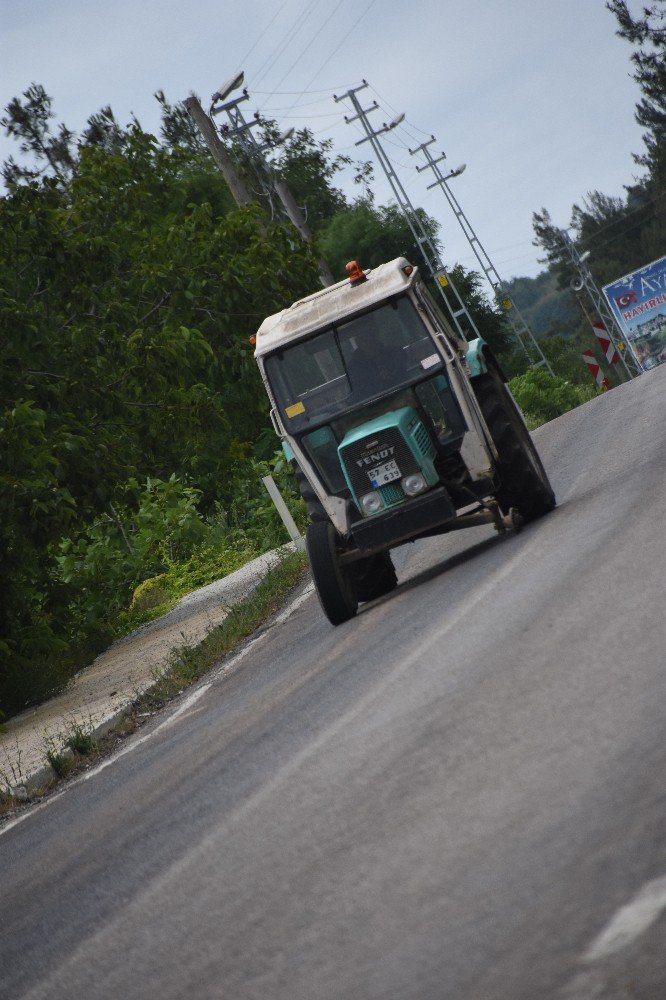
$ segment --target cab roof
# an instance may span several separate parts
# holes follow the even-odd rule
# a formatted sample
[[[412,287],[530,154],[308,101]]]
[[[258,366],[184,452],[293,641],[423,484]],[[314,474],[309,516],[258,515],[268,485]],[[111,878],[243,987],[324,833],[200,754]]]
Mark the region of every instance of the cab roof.
[[[413,284],[418,274],[418,268],[414,267],[408,275],[404,269],[412,267],[404,257],[400,257],[365,272],[367,281],[353,285],[346,279],[295,302],[288,308],[265,319],[257,332],[255,357],[260,357],[318,330],[339,322],[406,290]]]

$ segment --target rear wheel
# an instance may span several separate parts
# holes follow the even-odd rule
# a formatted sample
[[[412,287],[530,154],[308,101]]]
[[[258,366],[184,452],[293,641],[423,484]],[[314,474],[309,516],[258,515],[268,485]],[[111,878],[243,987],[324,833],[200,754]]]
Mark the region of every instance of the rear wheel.
[[[359,601],[364,602],[376,599],[389,593],[397,587],[397,575],[389,552],[385,551],[368,557],[353,564],[353,568],[356,577],[357,593]]]
[[[334,625],[338,625],[352,618],[356,613],[358,606],[358,596],[355,576],[350,568],[341,565],[339,556],[341,551],[338,534],[330,521],[315,521],[308,526],[306,537],[306,543],[314,580],[321,606],[329,621]]]
[[[555,496],[530,434],[505,385],[496,373],[490,372],[475,379],[473,383],[478,402],[498,452],[499,459],[498,470],[501,484],[496,497],[500,506],[506,514],[513,508],[517,508],[525,520],[532,520],[555,508]]]

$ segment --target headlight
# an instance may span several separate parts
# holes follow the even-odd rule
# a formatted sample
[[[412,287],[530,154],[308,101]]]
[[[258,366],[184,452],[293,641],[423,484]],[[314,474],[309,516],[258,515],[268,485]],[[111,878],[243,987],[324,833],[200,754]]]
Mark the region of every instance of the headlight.
[[[413,496],[425,490],[427,485],[423,475],[419,474],[413,474],[405,477],[402,481],[402,488],[405,494],[409,496]]]
[[[360,498],[360,503],[363,514],[367,516],[375,513],[384,508],[384,503],[382,497],[376,492],[372,492],[365,495]]]

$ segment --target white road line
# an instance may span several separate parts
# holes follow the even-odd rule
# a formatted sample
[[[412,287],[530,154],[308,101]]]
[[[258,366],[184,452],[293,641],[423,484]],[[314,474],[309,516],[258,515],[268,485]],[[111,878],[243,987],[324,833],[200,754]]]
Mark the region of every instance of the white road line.
[[[666,907],[666,877],[661,877],[646,883],[635,897],[618,911],[601,934],[597,937],[583,957],[584,962],[590,963],[599,961],[629,945],[641,935],[655,922]]]
[[[606,988],[606,978],[600,973],[599,969],[589,969],[576,975],[557,995],[557,1000],[602,1000]]]

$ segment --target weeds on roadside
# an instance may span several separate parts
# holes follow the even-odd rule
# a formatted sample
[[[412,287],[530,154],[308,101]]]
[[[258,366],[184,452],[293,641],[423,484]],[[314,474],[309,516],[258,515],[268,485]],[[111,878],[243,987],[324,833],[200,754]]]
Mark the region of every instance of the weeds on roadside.
[[[64,778],[77,768],[82,759],[94,755],[98,749],[98,744],[93,734],[93,726],[92,719],[88,725],[73,719],[67,725],[65,730],[58,735],[45,733],[43,737],[44,755],[47,762],[59,778]]]
[[[8,790],[15,786],[19,786],[23,784],[24,780],[22,769],[22,757],[20,745],[17,738],[14,744],[14,753],[12,757],[9,752],[6,746],[1,747],[4,760],[0,769],[0,780]]]
[[[75,761],[71,752],[68,753],[66,747],[60,745],[58,738],[52,734],[44,733],[43,740],[44,756],[45,760],[59,778],[65,778],[73,769],[75,765]]]
[[[20,746],[17,739],[15,747],[15,753],[13,757],[9,754],[6,746],[1,747],[4,758],[3,764],[0,768],[0,817],[12,811],[18,803],[25,801],[28,797],[28,793],[25,787],[22,770]],[[4,727],[1,727],[0,732],[4,731]]]
[[[82,756],[88,756],[94,753],[97,749],[97,743],[93,734],[93,726],[92,721],[88,726],[76,721],[72,721],[68,726],[65,739],[65,745],[75,754]]]

